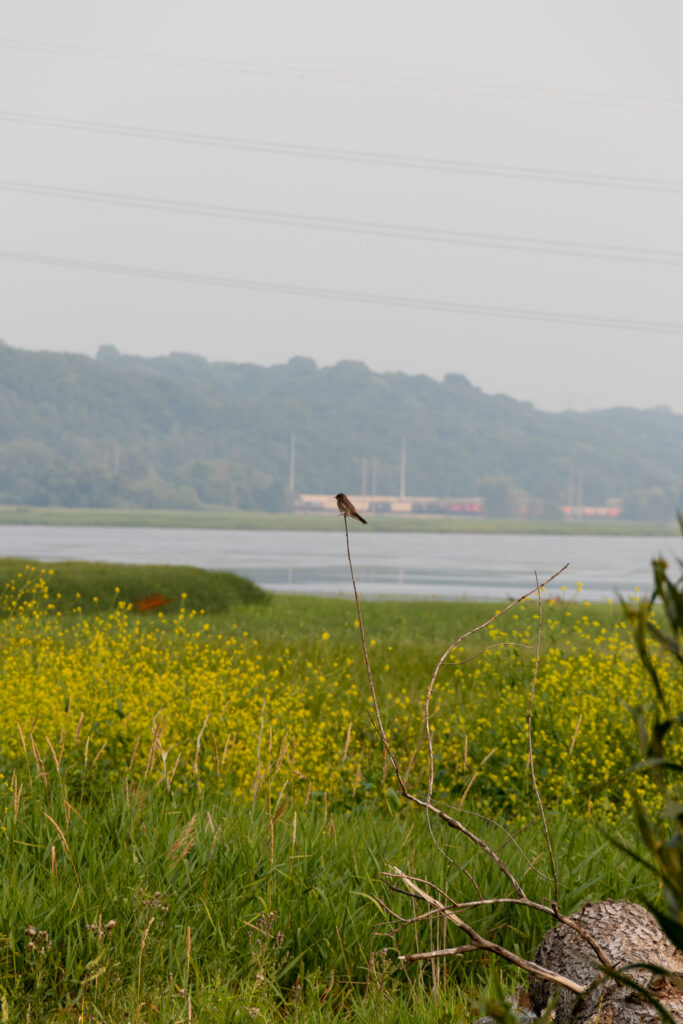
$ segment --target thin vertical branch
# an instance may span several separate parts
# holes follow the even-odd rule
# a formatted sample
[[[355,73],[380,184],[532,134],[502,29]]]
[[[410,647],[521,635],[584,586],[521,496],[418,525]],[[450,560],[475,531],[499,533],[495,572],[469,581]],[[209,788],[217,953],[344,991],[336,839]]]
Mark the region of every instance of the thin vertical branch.
[[[361,606],[357,588],[351,555],[347,520],[345,515],[345,526],[347,554],[357,612],[363,653],[375,715],[375,719],[371,719],[381,741],[383,748],[392,764],[399,788],[404,797],[437,817],[450,827],[466,836],[472,843],[478,846],[496,865],[520,897],[525,897],[523,888],[500,856],[487,844],[483,838],[466,827],[462,822],[448,814],[444,810],[433,803],[431,796],[426,800],[409,791],[401,772],[398,762],[388,741],[382,718],[371,669],[364,630]],[[459,645],[462,640],[481,630],[536,591],[536,587],[492,616],[484,623],[466,633],[451,645],[439,661],[430,681],[426,702],[426,721],[430,763],[430,771],[433,772],[433,744],[429,722],[429,707],[438,672],[448,653]],[[566,569],[566,565],[544,581],[543,587]]]
[[[538,621],[537,637],[533,671],[527,719],[527,727],[530,775],[535,795],[539,808],[550,864],[553,881],[554,893],[552,905],[555,911],[559,911],[559,886],[557,869],[543,802],[541,797],[536,778],[532,731],[532,720],[535,691],[539,668],[543,615],[542,594],[541,589],[538,585],[538,575],[536,571],[535,576],[537,587]]]
[[[376,722],[374,723],[384,749],[391,762],[400,787],[404,795],[408,795],[407,788],[402,777],[398,763],[388,743],[385,731],[373,678],[365,636],[361,605],[358,593],[350,550],[350,546],[348,526],[348,518],[344,514],[344,521],[346,537],[347,556],[349,565],[357,613],[364,661],[366,669]]]

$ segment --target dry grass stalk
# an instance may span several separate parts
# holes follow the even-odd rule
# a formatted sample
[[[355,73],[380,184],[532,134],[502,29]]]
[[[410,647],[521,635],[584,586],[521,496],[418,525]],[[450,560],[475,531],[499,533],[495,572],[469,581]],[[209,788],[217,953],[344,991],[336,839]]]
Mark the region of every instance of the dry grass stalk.
[[[25,757],[28,758],[27,749],[25,739],[20,723],[17,722],[17,727],[20,739],[21,744],[24,752]]]
[[[61,767],[61,759],[63,755],[63,746],[60,750],[60,752],[58,756],[48,736],[46,734],[45,738],[58,774],[60,773]]]
[[[93,769],[102,755],[103,755],[108,745],[106,739],[102,744],[100,748],[97,752],[91,764],[91,769]]]
[[[346,735],[345,742],[342,754],[341,761],[342,766],[345,762],[347,757],[352,735],[352,724],[353,723],[349,722]]]
[[[140,736],[138,735],[135,740],[131,754],[128,766],[128,770],[129,774],[132,772],[140,742]]]
[[[568,756],[571,757],[573,753],[576,741],[578,737],[579,732],[582,720],[582,716],[583,715],[579,714],[577,721],[576,727],[572,737],[568,752]]]
[[[192,766],[192,772],[197,780],[198,785],[200,784],[199,775],[199,761],[201,741],[204,732],[207,726],[210,716],[211,715],[207,715],[204,720],[196,739],[195,754]]]
[[[73,745],[74,749],[77,746],[80,735],[84,721],[84,712],[81,712],[76,728],[73,740]]]
[[[141,937],[138,965],[138,975],[137,994],[138,1002],[140,1001],[140,997],[142,981],[142,960],[144,950],[150,930],[155,920],[155,916],[152,916],[149,921]]]
[[[187,855],[194,845],[195,840],[196,812],[183,829],[180,835],[172,845],[168,852],[167,858],[175,868]]]
[[[44,817],[51,823],[56,830],[60,838],[62,845],[71,865],[77,885],[81,899],[85,902],[82,888],[79,876],[65,833],[59,825],[47,812],[43,810]],[[55,878],[57,873],[56,864],[56,855],[55,848],[53,845],[52,850],[52,856],[53,874]]]
[[[32,731],[29,735],[33,756],[38,767],[38,771],[44,783],[45,789],[48,789],[48,779],[44,764],[36,745]]]
[[[14,769],[11,779],[11,783],[13,798],[13,810],[14,822],[16,825],[20,806],[21,796],[23,789],[23,783],[19,784],[16,772]]]

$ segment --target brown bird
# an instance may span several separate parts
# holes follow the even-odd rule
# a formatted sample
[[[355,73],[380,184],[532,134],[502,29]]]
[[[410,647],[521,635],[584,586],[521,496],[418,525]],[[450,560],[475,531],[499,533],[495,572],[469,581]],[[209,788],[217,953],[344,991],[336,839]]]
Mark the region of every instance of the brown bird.
[[[367,520],[362,517],[357,511],[347,495],[340,491],[335,497],[340,514],[346,517],[354,518],[367,526]]]

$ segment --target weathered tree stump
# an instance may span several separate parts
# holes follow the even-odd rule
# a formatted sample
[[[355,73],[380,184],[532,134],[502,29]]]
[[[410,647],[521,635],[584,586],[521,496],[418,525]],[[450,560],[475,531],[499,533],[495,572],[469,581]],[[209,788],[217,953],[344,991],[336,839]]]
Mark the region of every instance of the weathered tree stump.
[[[596,955],[588,943],[569,926],[561,924],[546,935],[536,953],[536,962],[584,986],[588,986],[600,978],[593,989],[584,996],[578,996],[566,989],[532,976],[529,992],[534,1010],[540,1014],[552,996],[557,996],[555,1024],[660,1024],[660,1015],[641,995],[603,974],[596,965]],[[652,963],[683,979],[683,956],[666,937],[654,917],[642,907],[627,901],[604,901],[586,905],[572,917],[602,948],[614,968],[622,971],[657,998],[675,1020],[683,1023],[683,991],[674,978],[667,979],[644,968],[623,969],[634,963]]]

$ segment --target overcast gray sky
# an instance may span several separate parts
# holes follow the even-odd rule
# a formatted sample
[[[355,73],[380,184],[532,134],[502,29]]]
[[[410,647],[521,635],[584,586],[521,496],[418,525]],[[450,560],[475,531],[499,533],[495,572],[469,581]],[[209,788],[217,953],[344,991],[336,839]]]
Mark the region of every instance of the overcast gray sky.
[[[145,356],[185,350],[215,359],[273,364],[306,354],[322,365],[358,358],[377,370],[429,374],[462,373],[488,393],[503,392],[548,409],[667,405],[683,413],[683,61],[683,8],[678,0],[518,0],[420,0],[343,0],[252,0],[248,3],[168,0],[59,0],[25,0],[2,6],[0,53],[0,337],[13,346],[94,354],[102,343]],[[369,224],[391,226],[389,236],[373,233]],[[344,222],[336,231],[324,219]]]

